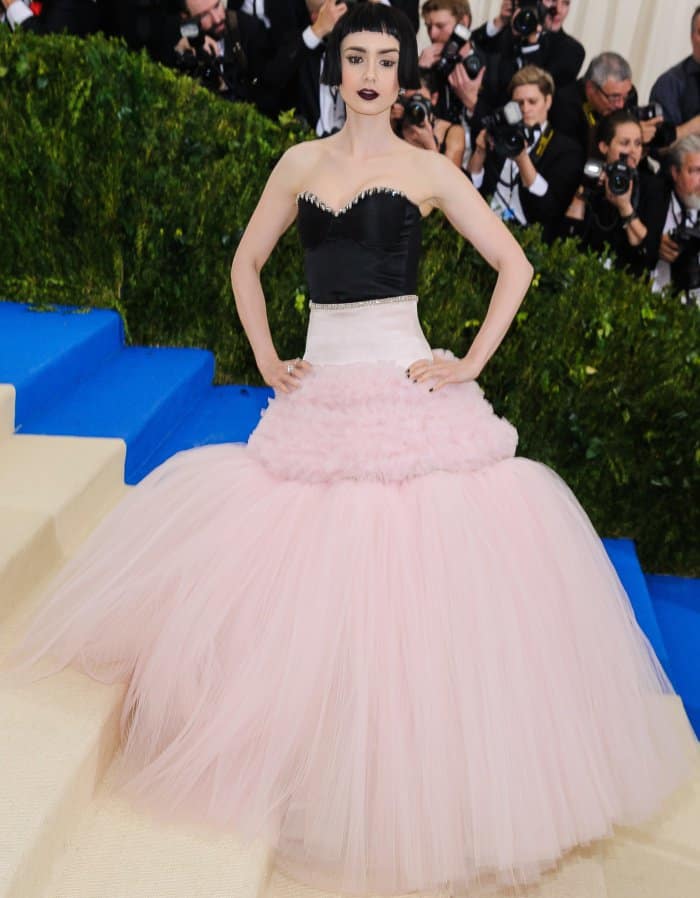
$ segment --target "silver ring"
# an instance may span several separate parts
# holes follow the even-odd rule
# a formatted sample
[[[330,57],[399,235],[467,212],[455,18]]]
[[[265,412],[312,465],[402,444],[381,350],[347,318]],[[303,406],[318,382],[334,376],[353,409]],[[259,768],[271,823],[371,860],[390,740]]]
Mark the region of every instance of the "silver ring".
[[[294,371],[295,366],[294,363],[289,363],[287,366],[287,373],[291,375]]]

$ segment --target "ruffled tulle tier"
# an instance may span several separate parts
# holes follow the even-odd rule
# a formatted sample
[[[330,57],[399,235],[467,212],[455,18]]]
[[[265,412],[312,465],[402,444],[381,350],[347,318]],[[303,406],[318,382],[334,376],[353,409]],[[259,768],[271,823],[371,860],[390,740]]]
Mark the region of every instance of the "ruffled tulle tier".
[[[370,476],[314,478],[312,461],[290,462],[303,440],[321,456],[338,450],[333,394],[367,422],[360,395],[319,371],[307,396],[274,403],[289,439],[278,443],[275,473],[272,434],[255,447],[216,445],[176,455],[144,480],[99,527],[56,585],[21,650],[25,661],[51,657],[54,669],[72,663],[103,681],[126,680],[119,779],[122,788],[157,815],[205,820],[274,846],[279,864],[298,879],[340,891],[390,894],[447,887],[464,892],[476,882],[531,882],[569,847],[609,835],[614,824],[641,823],[688,776],[696,749],[692,730],[677,727],[671,686],[638,626],[624,591],[588,518],[565,483],[550,469],[526,458],[500,457],[508,435],[497,418],[465,394],[465,417],[471,407],[480,422],[455,423],[457,443],[472,429],[481,465],[405,478]],[[381,413],[403,433],[411,429],[410,406],[379,382]],[[366,435],[383,458],[391,428]],[[416,418],[428,438],[430,417],[418,400]],[[452,415],[458,402],[446,388],[444,406]],[[353,472],[353,458],[343,456],[342,471]],[[397,471],[402,459],[393,455],[387,470]]]
[[[280,394],[270,403],[248,444],[251,455],[281,478],[318,482],[347,478],[397,481],[435,471],[469,471],[514,455],[518,438],[517,431],[506,419],[497,417],[479,385],[473,381],[430,393],[430,383],[417,384],[407,378],[405,371],[391,363],[353,364],[315,368],[305,377],[302,388],[288,394]],[[437,357],[453,354],[435,351]]]

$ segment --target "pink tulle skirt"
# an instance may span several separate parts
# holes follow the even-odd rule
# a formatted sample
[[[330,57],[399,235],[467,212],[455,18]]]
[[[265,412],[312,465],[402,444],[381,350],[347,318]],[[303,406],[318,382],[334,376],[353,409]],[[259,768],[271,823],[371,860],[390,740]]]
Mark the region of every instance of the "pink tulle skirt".
[[[671,685],[638,625],[623,587],[584,511],[562,479],[542,464],[514,455],[518,435],[510,423],[497,417],[476,383],[453,385],[435,393],[411,382],[395,364],[316,367],[297,392],[273,400],[248,446],[218,445],[180,453],[155,470],[105,519],[54,585],[15,661],[51,660],[53,670],[72,663],[101,681],[126,681],[119,786],[156,814],[201,819],[273,845],[280,867],[309,883],[357,894],[449,889],[466,892],[477,883],[529,883],[573,846],[610,835],[613,825],[644,822],[689,774],[697,747],[691,728],[678,727]]]

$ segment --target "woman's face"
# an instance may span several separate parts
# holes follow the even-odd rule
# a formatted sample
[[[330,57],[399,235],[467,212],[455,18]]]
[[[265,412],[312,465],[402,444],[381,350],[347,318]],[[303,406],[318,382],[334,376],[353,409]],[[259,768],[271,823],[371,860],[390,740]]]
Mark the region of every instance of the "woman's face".
[[[621,154],[627,154],[627,164],[633,168],[637,167],[642,157],[643,146],[641,129],[638,124],[632,122],[620,124],[616,127],[615,133],[609,145],[601,141],[599,144],[599,148],[607,163],[618,161]]]
[[[389,34],[361,31],[345,36],[340,47],[342,80],[340,87],[340,93],[347,107],[358,113],[369,115],[384,113],[396,100],[399,88],[398,77],[399,41]]]
[[[519,104],[524,124],[530,127],[543,124],[547,119],[548,113],[552,103],[552,96],[545,96],[536,84],[529,84],[516,87],[513,92],[512,99]]]

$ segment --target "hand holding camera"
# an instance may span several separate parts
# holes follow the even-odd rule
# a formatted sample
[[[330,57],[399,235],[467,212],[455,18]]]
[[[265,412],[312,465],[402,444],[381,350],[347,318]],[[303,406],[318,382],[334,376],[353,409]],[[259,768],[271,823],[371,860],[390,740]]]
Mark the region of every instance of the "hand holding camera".
[[[453,71],[460,62],[470,79],[475,80],[486,64],[481,56],[471,43],[471,31],[465,24],[458,23],[449,39],[443,46],[439,56],[432,65],[436,73],[446,79]]]
[[[448,76],[447,80],[454,93],[466,109],[469,114],[473,113],[477,103],[478,97],[486,70],[485,66],[482,66],[474,79],[470,77],[465,67],[457,65]]]
[[[491,114],[483,118],[483,127],[487,133],[494,151],[503,158],[517,158],[533,141],[533,130],[525,125],[519,104],[515,101],[510,101],[501,108],[496,110]]]

